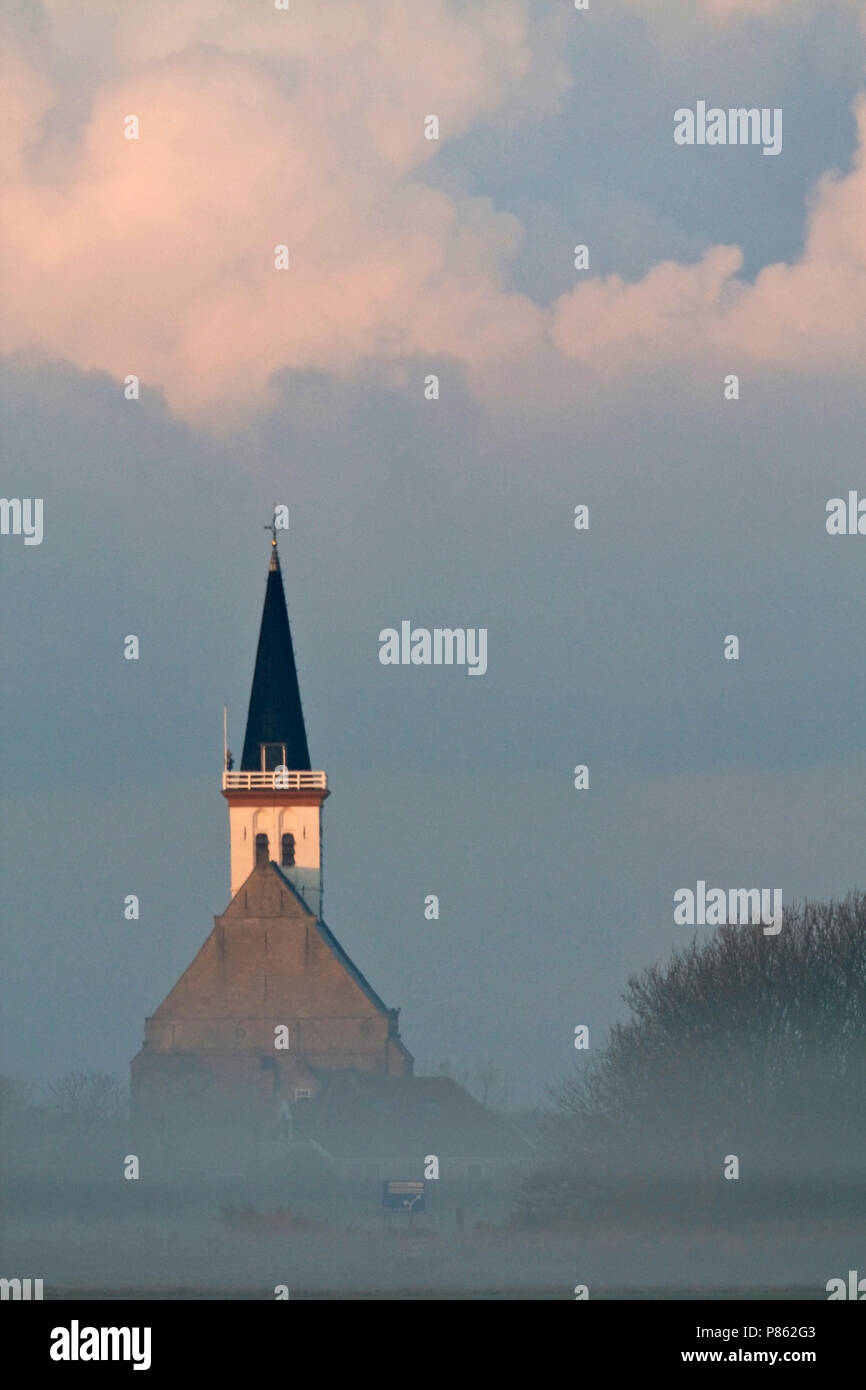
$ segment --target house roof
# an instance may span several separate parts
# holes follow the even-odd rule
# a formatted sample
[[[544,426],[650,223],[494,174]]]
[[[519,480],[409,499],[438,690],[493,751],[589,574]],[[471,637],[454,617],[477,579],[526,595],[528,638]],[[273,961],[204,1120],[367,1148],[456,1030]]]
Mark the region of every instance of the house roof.
[[[314,1100],[301,1102],[292,1109],[305,1136],[315,1140],[332,1156],[347,1159],[384,1159],[410,1155],[471,1158],[508,1162],[527,1161],[534,1151],[525,1137],[505,1119],[489,1110],[452,1079],[445,1077],[380,1077],[354,1071],[316,1073],[323,1089]]]

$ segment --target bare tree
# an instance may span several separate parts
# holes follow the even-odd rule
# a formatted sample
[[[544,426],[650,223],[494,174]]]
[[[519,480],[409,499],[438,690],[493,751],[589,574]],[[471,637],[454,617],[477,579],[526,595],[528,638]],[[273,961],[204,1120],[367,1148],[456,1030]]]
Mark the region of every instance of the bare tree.
[[[68,1073],[49,1084],[48,1089],[57,1111],[67,1120],[84,1129],[89,1129],[103,1122],[117,1119],[124,1113],[125,1099],[123,1090],[117,1078],[102,1072],[90,1070]]]
[[[0,1118],[27,1110],[33,1105],[34,1095],[34,1087],[32,1081],[4,1076],[0,1076]]]
[[[725,1154],[743,1154],[754,1172],[795,1175],[833,1172],[864,1175],[862,1154],[866,1148],[866,894],[858,893],[838,903],[798,905],[786,910],[779,935],[764,935],[759,927],[722,926],[707,940],[694,942],[663,966],[653,966],[629,980],[623,997],[632,1016],[613,1027],[604,1048],[553,1091],[554,1105],[545,1126],[550,1167],[541,1183],[560,1183],[564,1191],[578,1191],[585,1173],[717,1173]]]
[[[488,1060],[477,1067],[473,1080],[473,1091],[483,1105],[496,1109],[502,1109],[507,1105],[510,1097],[510,1084],[502,1071],[495,1062]]]

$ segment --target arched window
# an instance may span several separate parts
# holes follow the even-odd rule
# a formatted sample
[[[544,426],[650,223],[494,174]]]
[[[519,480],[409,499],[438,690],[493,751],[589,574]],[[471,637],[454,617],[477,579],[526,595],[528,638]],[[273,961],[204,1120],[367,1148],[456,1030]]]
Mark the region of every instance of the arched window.
[[[289,833],[282,834],[281,849],[281,864],[285,867],[293,867],[295,864],[295,839],[293,834]]]
[[[255,861],[256,865],[267,864],[269,861],[269,845],[267,833],[257,833],[255,840]]]

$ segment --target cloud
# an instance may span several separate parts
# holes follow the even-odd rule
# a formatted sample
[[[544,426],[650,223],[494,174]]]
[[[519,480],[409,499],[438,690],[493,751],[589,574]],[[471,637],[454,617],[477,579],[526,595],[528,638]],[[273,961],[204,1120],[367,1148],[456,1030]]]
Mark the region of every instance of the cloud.
[[[825,175],[813,198],[803,257],[795,264],[780,263],[765,267],[750,286],[736,278],[743,257],[737,247],[711,247],[696,265],[659,264],[637,283],[628,284],[618,277],[584,282],[555,303],[551,333],[554,344],[567,358],[594,366],[603,374],[667,362],[693,362],[697,356],[757,365],[866,372],[866,96],[857,102],[858,147],[854,167],[846,177]]]
[[[52,91],[50,83],[19,53],[10,49],[5,54],[3,66],[4,118],[0,125],[0,169],[6,178],[21,178],[28,143],[51,105]]]
[[[125,9],[107,36],[100,64],[90,51],[108,7],[88,4],[74,21],[58,6],[55,46],[98,73],[87,123],[65,162],[38,134],[48,113],[49,61],[40,72],[20,58],[12,60],[6,166],[13,175],[7,194],[8,263],[17,267],[7,292],[3,346],[36,358],[60,357],[121,379],[129,372],[162,389],[175,412],[205,423],[229,420],[263,403],[273,374],[285,367],[351,371],[366,358],[458,351],[468,364],[507,352],[540,330],[540,314],[527,297],[502,291],[502,268],[515,254],[522,228],[485,199],[449,196],[413,177],[439,147],[423,137],[425,116],[438,115],[443,140],[452,140],[480,121],[552,111],[568,79],[547,27],[533,23],[518,0],[491,0],[462,10],[437,0],[409,13],[399,0],[340,2],[293,12],[173,2]],[[289,246],[290,270],[274,270],[274,251],[280,243]],[[140,140],[124,139],[124,118],[133,113],[140,120]]]
[[[6,176],[7,267],[2,347],[28,361],[62,359],[121,380],[131,372],[162,392],[176,415],[211,429],[231,428],[268,403],[280,371],[314,369],[343,375],[417,356],[456,359],[479,396],[559,389],[573,362],[610,377],[664,362],[756,364],[866,371],[866,99],[857,105],[859,149],[850,174],[823,178],[813,198],[804,253],[798,263],[767,266],[750,286],[739,277],[743,256],[737,247],[711,246],[694,265],[663,261],[638,280],[585,278],[547,308],[510,289],[509,278],[523,235],[520,222],[487,199],[431,187],[419,175],[440,146],[423,138],[424,117],[437,114],[445,142],[484,122],[512,122],[554,111],[568,84],[552,28],[519,0],[491,0],[466,6],[433,0],[408,15],[402,0],[339,0],[287,13],[235,3],[171,0],[127,8],[92,0],[74,8],[51,2],[52,39],[8,45],[7,112],[0,151]],[[90,90],[89,107],[74,138],[57,136],[76,81]],[[140,140],[123,139],[124,118],[133,113],[141,120]],[[274,269],[274,249],[289,246],[290,270]]]
[[[689,18],[699,21],[722,22],[745,17],[771,18],[786,21],[801,17],[806,13],[808,0],[690,0],[689,4],[671,4],[669,0],[627,0],[631,6],[654,20],[660,20],[662,16],[680,23]]]
[[[667,30],[704,25],[724,26],[737,21],[754,19],[780,24],[797,24],[811,21],[815,14],[814,0],[626,0],[627,5],[645,17],[652,26]],[[861,12],[860,0],[825,0],[826,7]]]

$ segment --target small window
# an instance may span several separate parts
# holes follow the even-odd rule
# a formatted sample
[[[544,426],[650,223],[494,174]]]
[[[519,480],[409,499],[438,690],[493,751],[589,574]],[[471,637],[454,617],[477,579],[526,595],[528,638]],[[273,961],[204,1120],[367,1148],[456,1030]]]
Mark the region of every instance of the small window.
[[[296,1101],[302,1099],[308,1099],[312,1098],[312,1092],[311,1088],[296,1087],[294,1092]]]
[[[294,835],[290,833],[282,834],[281,849],[281,863],[283,867],[291,867],[295,866],[295,839]]]
[[[261,833],[257,833],[255,840],[255,861],[256,865],[265,864],[269,863],[269,843],[267,834]]]

